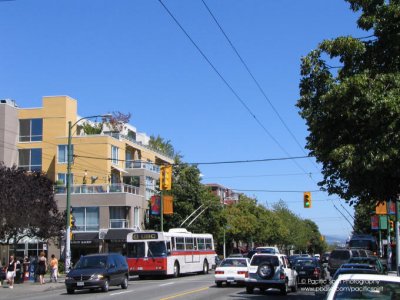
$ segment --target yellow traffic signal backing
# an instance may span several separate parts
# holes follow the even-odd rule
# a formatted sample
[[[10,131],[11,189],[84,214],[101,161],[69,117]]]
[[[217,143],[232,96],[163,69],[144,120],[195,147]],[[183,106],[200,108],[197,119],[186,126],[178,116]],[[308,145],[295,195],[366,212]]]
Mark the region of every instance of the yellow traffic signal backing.
[[[171,190],[172,182],[172,165],[164,165],[160,167],[160,190]]]
[[[304,208],[311,208],[312,206],[311,192],[304,192],[303,199],[304,204]]]

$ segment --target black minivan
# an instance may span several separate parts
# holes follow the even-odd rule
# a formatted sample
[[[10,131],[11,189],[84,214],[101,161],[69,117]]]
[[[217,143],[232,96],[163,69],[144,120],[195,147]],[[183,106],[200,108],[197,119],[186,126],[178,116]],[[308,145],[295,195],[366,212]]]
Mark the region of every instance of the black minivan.
[[[113,253],[105,253],[103,254],[94,254],[83,256],[80,259],[71,271],[67,275],[65,281],[67,292],[68,294],[72,294],[75,290],[86,289],[94,290],[94,289],[99,288],[104,292],[108,291],[110,286],[116,286],[120,285],[122,289],[127,289],[128,285],[128,265],[125,257],[119,254]]]

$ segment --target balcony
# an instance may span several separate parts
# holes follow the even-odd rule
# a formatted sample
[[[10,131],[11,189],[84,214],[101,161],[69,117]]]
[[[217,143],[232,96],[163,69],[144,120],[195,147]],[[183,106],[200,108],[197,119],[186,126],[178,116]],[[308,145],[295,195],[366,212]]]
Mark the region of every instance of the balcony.
[[[110,219],[109,224],[109,228],[129,228],[129,224],[128,220],[122,219]]]
[[[160,168],[159,166],[152,163],[145,162],[132,160],[128,160],[127,162],[126,160],[125,167],[127,169],[144,169],[155,173],[159,173],[160,172]]]
[[[96,184],[90,185],[92,184],[72,185],[71,188],[71,194],[99,194],[120,193],[127,193],[137,195],[139,195],[139,188],[137,187],[121,183],[115,184]],[[55,194],[66,194],[66,186],[55,186]]]

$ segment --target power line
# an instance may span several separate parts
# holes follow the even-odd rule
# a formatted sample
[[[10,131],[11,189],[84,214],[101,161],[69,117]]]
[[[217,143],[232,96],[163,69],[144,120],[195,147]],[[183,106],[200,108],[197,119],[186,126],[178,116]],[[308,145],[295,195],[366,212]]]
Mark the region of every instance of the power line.
[[[223,82],[233,94],[246,110],[263,130],[276,144],[286,155],[291,156],[283,147],[279,142],[267,129],[262,123],[255,115],[244,101],[227,81],[218,70],[196,43],[189,34],[183,27],[170,10],[165,5],[162,0],[158,0],[159,2],[174,21],[198,51],[206,62],[207,62],[214,71]],[[294,162],[304,173],[308,173],[295,161]]]
[[[276,193],[302,193],[305,191],[303,190],[267,190],[257,189],[253,190],[243,189],[230,189],[234,191],[247,192],[259,192]],[[323,192],[320,190],[312,190],[308,192],[315,192],[313,193],[319,192]]]
[[[280,174],[270,174],[250,175],[246,175],[226,176],[220,176],[202,177],[202,179],[221,179],[240,178],[250,178],[269,177],[278,177],[283,176],[281,177],[292,176],[303,176],[306,174],[302,173],[282,173]],[[317,174],[311,172],[305,175],[310,176],[313,174]]]
[[[284,120],[278,111],[273,104],[260,84],[251,71],[249,67],[237,50],[217,19],[209,7],[204,0],[201,0],[204,5],[211,16],[226,39],[248,73],[256,85],[263,96],[283,125],[298,146],[305,155],[308,155],[304,150],[304,148],[297,139]],[[314,162],[313,164],[318,171],[319,169]]]

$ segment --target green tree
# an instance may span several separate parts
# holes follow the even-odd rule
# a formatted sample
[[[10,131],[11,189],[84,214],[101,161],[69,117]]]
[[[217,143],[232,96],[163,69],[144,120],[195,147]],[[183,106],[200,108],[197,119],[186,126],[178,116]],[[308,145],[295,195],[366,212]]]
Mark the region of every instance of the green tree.
[[[373,233],[371,229],[371,216],[375,211],[375,204],[366,202],[366,203],[361,202],[356,205],[355,204],[354,223],[354,232],[359,233],[367,234],[371,234]]]
[[[153,136],[153,134],[150,138],[149,143],[149,147],[166,155],[170,157],[180,156],[179,155],[179,154],[175,152],[175,150],[173,146],[172,145],[170,140],[166,140],[158,135],[157,137]]]
[[[322,166],[323,180],[318,184],[330,194],[337,194],[352,204],[358,201],[373,202],[395,196],[400,193],[400,173],[397,166],[400,162],[400,26],[400,1],[368,0],[348,0],[353,11],[361,13],[357,25],[372,35],[366,38],[342,37],[323,41],[318,47],[302,59],[301,69],[300,98],[297,104],[301,115],[306,121],[310,133],[306,145],[310,152]],[[340,67],[332,66],[332,61],[340,61]]]

